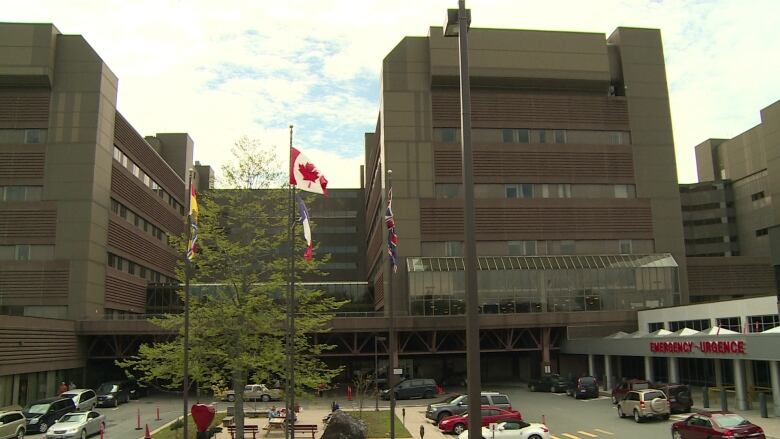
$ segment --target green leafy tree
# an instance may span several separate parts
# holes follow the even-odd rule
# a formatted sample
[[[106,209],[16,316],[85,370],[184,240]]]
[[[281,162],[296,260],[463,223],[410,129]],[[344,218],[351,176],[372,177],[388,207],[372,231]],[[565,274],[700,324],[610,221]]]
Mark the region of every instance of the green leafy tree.
[[[277,162],[274,155],[262,149],[257,141],[244,137],[237,142],[233,151],[233,161],[223,167],[225,189],[203,192],[199,197],[198,239],[201,251],[195,259],[191,270],[189,375],[191,380],[217,388],[230,381],[235,394],[235,421],[239,438],[243,433],[244,387],[249,379],[263,383],[286,376],[286,304],[288,265],[289,192],[284,189],[285,166]],[[295,354],[296,394],[304,394],[331,380],[341,370],[328,368],[318,357],[333,346],[313,343],[307,334],[326,331],[335,311],[345,303],[298,284],[296,288]],[[172,388],[182,388],[183,314],[169,314],[153,322],[177,335],[171,341],[141,346],[138,355],[118,362],[131,376],[143,382],[163,382]],[[322,259],[304,263],[302,238],[296,229],[296,274],[316,272]],[[182,237],[180,247],[185,248],[186,240]]]

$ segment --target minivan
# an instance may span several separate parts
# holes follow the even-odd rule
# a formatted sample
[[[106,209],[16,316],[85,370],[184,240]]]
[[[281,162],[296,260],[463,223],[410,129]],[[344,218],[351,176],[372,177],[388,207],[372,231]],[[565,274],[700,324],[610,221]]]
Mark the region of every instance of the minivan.
[[[437,403],[431,404],[427,407],[426,414],[426,418],[431,420],[438,424],[442,419],[450,416],[464,414],[468,409],[468,395],[462,394],[458,394],[447,398]],[[513,410],[509,398],[506,394],[495,392],[481,392],[480,398],[482,406],[491,406],[505,410]]]
[[[569,384],[566,390],[567,395],[575,397],[576,399],[583,398],[595,398],[599,397],[599,393],[598,380],[592,376],[581,376],[581,377],[572,379]]]
[[[13,410],[15,411],[0,411],[0,439],[8,439],[12,438],[21,439],[24,437],[26,429],[26,422],[25,417],[22,412]]]
[[[77,411],[82,411],[91,410],[97,405],[97,397],[95,392],[90,389],[72,389],[59,395],[73,399]]]
[[[35,432],[44,433],[61,417],[65,414],[75,411],[76,407],[72,399],[67,397],[52,397],[35,401],[23,409],[23,413],[27,420],[27,432]]]
[[[393,391],[396,399],[427,398],[425,399],[433,398],[437,390],[437,385],[434,379],[407,379],[394,386],[393,389],[389,389],[382,391],[382,399],[390,399],[390,392]]]

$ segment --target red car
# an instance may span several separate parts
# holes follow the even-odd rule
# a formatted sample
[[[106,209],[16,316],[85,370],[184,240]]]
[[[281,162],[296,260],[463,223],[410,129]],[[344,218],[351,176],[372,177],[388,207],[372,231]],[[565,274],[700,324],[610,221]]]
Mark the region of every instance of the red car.
[[[507,410],[494,406],[482,405],[481,410],[482,415],[481,422],[482,426],[485,427],[492,423],[508,420],[522,420],[522,416],[520,412],[515,410]],[[439,422],[438,427],[442,432],[451,432],[456,434],[460,434],[468,428],[468,412],[463,414],[446,417]]]
[[[673,424],[671,430],[673,439],[694,439],[716,437],[729,438],[733,437],[757,439],[765,439],[764,433],[761,427],[757,426],[741,416],[737,414],[725,411],[706,411],[693,414],[686,419]]]
[[[615,387],[612,391],[612,403],[616,404],[625,397],[628,392],[636,390],[643,390],[652,388],[652,385],[649,381],[641,379],[629,379],[631,380],[624,381]]]

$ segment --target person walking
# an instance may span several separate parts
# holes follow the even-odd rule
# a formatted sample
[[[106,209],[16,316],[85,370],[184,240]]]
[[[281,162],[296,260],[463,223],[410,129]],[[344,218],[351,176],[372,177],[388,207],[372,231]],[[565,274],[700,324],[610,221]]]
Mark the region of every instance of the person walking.
[[[420,435],[420,439],[423,439],[425,434],[425,430],[424,425],[420,425],[420,429],[419,431]]]
[[[58,388],[57,394],[60,395],[63,393],[67,392],[69,389],[67,384],[63,381],[64,382],[61,382]]]

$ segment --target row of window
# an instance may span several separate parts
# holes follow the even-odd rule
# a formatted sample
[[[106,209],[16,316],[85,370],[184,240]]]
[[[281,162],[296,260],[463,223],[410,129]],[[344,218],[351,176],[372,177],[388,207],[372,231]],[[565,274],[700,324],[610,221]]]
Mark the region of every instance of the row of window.
[[[718,202],[714,202],[712,203],[708,203],[692,205],[681,205],[681,211],[686,212],[699,211],[710,210],[735,207],[733,202],[722,203]]]
[[[13,260],[20,261],[26,261],[53,260],[55,256],[55,249],[54,245],[42,245],[19,244],[15,245],[0,245],[0,261],[9,261]]]
[[[111,199],[111,208],[112,212],[123,218],[140,229],[146,232],[152,236],[163,242],[168,243],[167,234],[161,229],[131,210],[121,203],[114,199]]]
[[[618,131],[579,130],[510,128],[498,129],[478,129],[472,129],[472,139],[473,143],[492,144],[622,144],[630,144],[630,136],[628,132]],[[439,142],[460,142],[460,128],[433,128],[433,140]]]
[[[0,186],[0,193],[1,201],[7,202],[16,201],[40,201],[42,198],[42,186]]]
[[[144,279],[148,282],[153,283],[176,283],[178,280],[160,273],[114,254],[108,252],[108,266],[116,269]]]
[[[519,198],[527,199],[536,198],[636,198],[636,192],[635,185],[625,184],[571,184],[567,183],[549,184],[517,183],[509,184],[474,184],[474,197],[487,199],[502,198],[514,199]],[[463,185],[455,183],[441,183],[435,185],[435,197],[439,199],[463,198]]]
[[[184,206],[179,203],[173,196],[166,191],[152,178],[139,167],[126,155],[118,148],[114,145],[113,158],[132,173],[139,180],[153,191],[158,194],[158,196],[180,212],[183,216],[184,212]]]
[[[517,256],[584,254],[590,255],[603,254],[648,254],[654,252],[653,240],[526,240],[522,241],[477,241],[477,255],[501,256],[506,255]],[[430,241],[421,243],[421,256],[427,257],[452,256],[456,257],[464,255],[463,241]]]
[[[689,220],[683,221],[683,226],[696,226],[705,225],[724,224],[730,222],[735,222],[737,218],[733,217],[718,217],[716,218],[710,218],[695,220]]]
[[[318,253],[323,253],[323,254],[327,253],[334,254],[348,254],[357,253],[357,246],[330,246],[322,245],[317,248]]]
[[[0,129],[0,144],[42,144],[46,143],[47,137],[47,130],[43,129]]]
[[[720,243],[737,242],[737,236],[717,236],[715,237],[698,238],[690,239],[685,239],[685,244],[711,244]]]
[[[772,314],[768,315],[763,315],[747,316],[748,322],[743,326],[741,317],[732,317],[716,318],[715,320],[718,327],[736,332],[745,333],[757,333],[780,326],[780,319],[777,314]],[[687,328],[699,331],[704,331],[711,327],[711,319],[694,319],[690,320],[672,321],[668,322],[668,330],[674,332]],[[648,324],[648,331],[653,332],[666,328],[664,322],[653,322]]]
[[[354,270],[358,267],[355,262],[329,262],[320,264],[319,268],[323,270],[333,269],[336,270]]]

